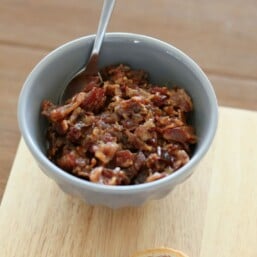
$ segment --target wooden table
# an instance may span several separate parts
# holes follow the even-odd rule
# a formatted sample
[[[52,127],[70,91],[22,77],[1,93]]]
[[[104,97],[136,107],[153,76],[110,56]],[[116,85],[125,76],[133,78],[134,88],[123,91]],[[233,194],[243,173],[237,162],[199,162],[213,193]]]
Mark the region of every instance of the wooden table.
[[[108,31],[124,31],[144,34],[155,37],[173,44],[191,56],[204,70],[212,82],[221,105],[257,110],[257,35],[256,31],[257,25],[257,6],[255,0],[225,0],[207,1],[203,0],[193,1],[163,0],[133,0],[127,1],[117,0],[115,8]],[[49,52],[58,46],[77,37],[95,33],[102,2],[98,0],[46,0],[42,1],[22,0],[2,0],[0,7],[0,97],[0,202],[20,137],[16,119],[17,99],[23,83],[28,74],[36,63]]]
[[[134,252],[141,249],[164,246],[179,249],[187,253],[189,257],[257,257],[257,198],[257,164],[256,160],[257,152],[257,112],[253,112],[227,108],[220,108],[219,127],[213,144],[205,157],[188,180],[175,188],[173,192],[164,199],[150,202],[138,208],[128,208],[113,210],[102,207],[93,207],[63,193],[52,180],[43,175],[22,140],[19,146],[18,150],[0,209],[0,256],[9,257],[67,257],[128,257]]]

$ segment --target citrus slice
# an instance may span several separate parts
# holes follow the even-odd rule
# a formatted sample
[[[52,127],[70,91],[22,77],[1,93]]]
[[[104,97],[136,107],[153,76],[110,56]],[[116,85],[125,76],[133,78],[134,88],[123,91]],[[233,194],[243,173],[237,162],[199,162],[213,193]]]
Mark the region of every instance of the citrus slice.
[[[132,257],[189,257],[180,251],[176,250],[175,250],[171,248],[155,248],[153,249],[149,249],[138,252],[131,256]]]

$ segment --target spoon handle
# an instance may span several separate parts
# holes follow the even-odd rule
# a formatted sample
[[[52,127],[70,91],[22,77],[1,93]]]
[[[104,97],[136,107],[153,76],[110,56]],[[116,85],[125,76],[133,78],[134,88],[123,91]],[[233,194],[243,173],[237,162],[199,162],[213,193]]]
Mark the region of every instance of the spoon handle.
[[[116,0],[105,0],[104,3],[102,10],[100,19],[96,35],[93,47],[91,56],[98,55],[99,55],[100,50],[102,43],[106,30],[110,18],[114,7],[115,1]]]

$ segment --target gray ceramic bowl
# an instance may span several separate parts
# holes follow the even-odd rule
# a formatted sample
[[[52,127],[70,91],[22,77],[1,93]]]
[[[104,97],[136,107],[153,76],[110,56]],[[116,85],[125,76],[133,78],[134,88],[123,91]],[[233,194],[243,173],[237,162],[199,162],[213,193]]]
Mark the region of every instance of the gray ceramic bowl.
[[[211,84],[204,73],[192,59],[176,48],[159,40],[141,35],[122,33],[108,33],[105,38],[101,51],[100,66],[121,63],[129,64],[134,68],[139,68],[149,72],[151,81],[160,84],[178,85],[186,89],[192,97],[194,105],[194,113],[192,118],[199,140],[198,144],[190,161],[176,172],[165,178],[149,183],[130,186],[107,186],[88,182],[71,175],[54,165],[45,155],[46,149],[45,131],[46,125],[44,118],[40,114],[40,106],[43,99],[49,99],[56,102],[65,85],[77,71],[82,68],[90,52],[94,36],[83,37],[67,43],[50,53],[35,67],[25,82],[19,98],[18,109],[18,116],[19,126],[23,137],[29,149],[40,167],[45,174],[55,180],[63,191],[81,198],[91,205],[102,205],[114,208],[129,206],[138,206],[150,199],[158,199],[165,196],[178,184],[182,182],[192,174],[194,168],[204,156],[210,146],[216,130],[218,111],[216,97]]]

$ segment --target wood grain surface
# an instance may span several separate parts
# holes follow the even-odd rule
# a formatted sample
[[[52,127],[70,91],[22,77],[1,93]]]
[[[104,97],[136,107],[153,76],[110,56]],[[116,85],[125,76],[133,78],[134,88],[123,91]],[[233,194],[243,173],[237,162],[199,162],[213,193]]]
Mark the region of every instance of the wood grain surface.
[[[191,56],[204,69],[214,86],[220,105],[230,106],[247,109],[257,110],[257,36],[255,32],[257,25],[257,6],[255,0],[225,0],[209,1],[203,0],[193,1],[159,0],[121,1],[117,0],[113,15],[107,31],[121,31],[139,33],[155,37],[173,44]],[[86,35],[95,33],[103,0],[75,0],[71,1],[65,0],[44,0],[40,1],[26,0],[2,0],[0,7],[0,107],[0,200],[3,193],[20,136],[16,119],[17,99],[22,86],[27,76],[35,64],[44,56],[58,46],[72,39]]]
[[[257,178],[256,148],[257,134],[257,113],[229,108],[220,108],[219,127],[213,144],[205,157],[196,169],[194,174],[184,183],[176,187],[172,193],[162,200],[149,202],[138,208],[128,208],[113,210],[99,206],[92,207],[77,199],[63,193],[54,182],[45,176],[39,169],[22,140],[20,144],[0,209],[0,252],[3,257],[55,257],[59,256],[80,257],[129,257],[132,253],[143,249],[164,246],[182,250],[190,257],[257,257],[257,204],[256,200],[257,190],[256,184]]]

